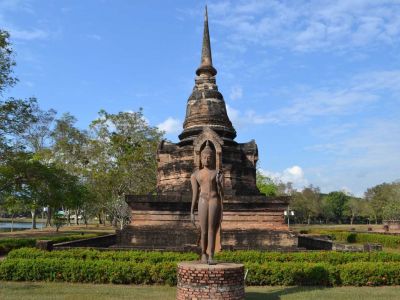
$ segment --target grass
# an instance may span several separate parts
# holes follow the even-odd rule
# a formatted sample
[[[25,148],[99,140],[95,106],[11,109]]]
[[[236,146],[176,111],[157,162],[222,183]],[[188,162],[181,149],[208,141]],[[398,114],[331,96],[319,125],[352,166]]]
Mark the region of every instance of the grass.
[[[175,287],[162,286],[110,285],[55,283],[19,282],[0,282],[0,299],[4,300],[11,299],[50,299],[54,300],[61,299],[91,299],[95,300],[110,299],[141,299],[145,300],[154,299],[162,299],[164,300],[175,299],[176,291]],[[269,299],[273,300],[284,299],[282,300],[323,299],[357,300],[380,299],[400,299],[400,287],[337,287],[333,288],[315,287],[246,287],[246,299],[253,300]]]
[[[82,232],[87,233],[105,233],[103,234],[115,233],[115,228],[111,226],[95,225],[91,224],[87,226],[83,225],[74,225],[70,226],[66,225],[60,228],[59,232],[56,232],[55,227],[49,227],[41,229],[33,229],[35,230],[30,229],[18,231],[10,232],[11,231],[5,232],[0,232],[0,240],[3,238],[39,238],[55,236],[60,236],[76,234],[81,234]]]
[[[293,224],[295,225],[291,225],[291,229],[298,232],[301,230],[319,229],[328,230],[336,230],[351,231],[349,230],[354,229],[357,231],[367,231],[370,226],[374,232],[378,232],[383,231],[383,225],[381,224],[352,224],[354,225],[346,224],[313,224],[309,225],[305,224]]]

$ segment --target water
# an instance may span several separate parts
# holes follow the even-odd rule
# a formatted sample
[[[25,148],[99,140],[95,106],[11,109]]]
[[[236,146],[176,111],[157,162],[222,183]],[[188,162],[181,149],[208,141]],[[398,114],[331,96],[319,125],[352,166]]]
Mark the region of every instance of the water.
[[[14,222],[13,227],[13,229],[18,230],[30,229],[32,225],[30,222]],[[0,231],[10,231],[12,223],[10,222],[0,222]],[[39,223],[39,221],[36,225],[38,229],[39,229],[43,228],[45,224],[43,223]]]

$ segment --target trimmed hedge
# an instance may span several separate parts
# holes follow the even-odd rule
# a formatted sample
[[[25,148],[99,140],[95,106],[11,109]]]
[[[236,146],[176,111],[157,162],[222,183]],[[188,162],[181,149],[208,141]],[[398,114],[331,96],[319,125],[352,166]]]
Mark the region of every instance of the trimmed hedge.
[[[35,259],[39,258],[58,259],[67,259],[90,260],[100,260],[123,261],[140,263],[145,262],[154,264],[164,262],[177,262],[182,261],[195,260],[199,258],[199,254],[191,253],[165,252],[149,251],[128,251],[124,250],[118,251],[100,251],[92,249],[80,249],[60,250],[49,252],[34,248],[23,248],[21,249],[14,250],[8,254],[7,258],[14,259],[14,258],[23,259]]]
[[[366,285],[370,286],[391,285],[400,285],[400,263],[375,263],[367,262],[365,263],[351,263],[340,266],[340,280],[341,284],[346,285],[364,286]]]
[[[26,247],[34,247],[37,240],[33,239],[25,239],[27,238],[21,239],[14,239],[8,238],[6,239],[1,239],[0,242],[0,255],[5,254],[11,251],[11,250]]]
[[[249,251],[225,251],[217,254],[217,259],[225,261],[238,262],[259,263],[259,264],[271,262],[298,262],[321,263],[328,263],[334,265],[342,264],[352,262],[400,262],[400,253],[372,252],[373,253],[361,252],[345,252],[323,251],[301,252],[289,252],[285,253],[275,252]]]
[[[147,263],[119,262],[108,260],[87,260],[65,259],[52,259],[38,258],[36,259],[6,259],[0,263],[0,280],[19,281],[59,281],[89,283],[144,284],[165,284],[176,285],[176,263],[171,263],[167,262],[155,264]]]
[[[198,259],[198,254],[192,253],[132,251],[102,251],[87,249],[76,249],[48,252],[33,248],[25,248],[11,251],[6,259],[0,263],[0,280],[29,281],[54,281],[127,284],[176,284],[176,269],[178,261],[193,260]],[[355,253],[323,251],[284,253],[276,252],[246,251],[225,251],[217,254],[216,260],[244,263],[248,273],[246,284],[251,285],[319,285],[323,286],[346,285],[364,286],[387,285],[400,285],[400,254],[396,253],[375,252],[371,253]]]
[[[328,231],[323,233],[332,236],[336,240],[351,243],[377,243],[381,244],[385,247],[394,248],[400,248],[400,236],[380,234],[375,233],[357,233],[353,232],[335,231]]]
[[[224,251],[216,255],[216,260],[243,263],[254,263],[261,264],[273,262],[291,262],[326,263],[335,265],[353,262],[400,262],[400,253],[372,252],[373,253],[335,252],[331,251],[295,252],[289,253],[273,252],[251,251]],[[90,249],[76,249],[47,252],[32,248],[22,248],[9,253],[7,258],[24,258],[28,259],[37,258],[73,259],[94,260],[107,260],[156,263],[163,262],[175,262],[191,260],[195,260],[199,258],[198,254],[192,253],[163,252],[149,251],[101,251]]]
[[[68,241],[77,240],[87,238],[91,238],[99,236],[98,234],[94,234],[90,233],[92,234],[88,234],[82,235],[78,234],[63,236],[53,236],[37,238],[10,238],[0,239],[0,254],[5,254],[9,252],[14,249],[17,249],[25,247],[35,247],[36,243],[36,240],[40,239],[41,240],[51,240],[55,243],[67,242]]]
[[[330,264],[318,263],[301,263],[295,262],[279,263],[260,264],[249,264],[245,266],[249,271],[246,280],[247,285],[312,285],[330,286],[339,284],[340,280],[336,267]]]
[[[134,284],[163,284],[176,285],[176,262],[163,262],[154,264],[146,262],[139,263],[126,261],[62,259],[49,258],[23,259],[13,258],[0,262],[0,280],[27,281],[56,281],[98,283]],[[400,263],[389,262],[363,262],[334,265],[325,263],[289,262],[273,262],[264,264],[245,263],[245,267],[249,270],[246,282],[249,285],[320,285],[324,286],[341,285],[354,285],[358,286],[373,285],[400,285]]]

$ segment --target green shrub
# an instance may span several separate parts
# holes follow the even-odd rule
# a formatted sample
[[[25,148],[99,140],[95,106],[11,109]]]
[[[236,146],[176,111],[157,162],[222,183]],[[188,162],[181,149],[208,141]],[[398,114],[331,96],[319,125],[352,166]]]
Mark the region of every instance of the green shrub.
[[[349,252],[320,251],[304,252],[283,252],[285,253],[275,252],[249,251],[224,251],[217,254],[215,259],[223,261],[257,263],[261,264],[271,262],[293,262],[328,263],[334,265],[352,262],[372,261],[383,262],[389,262],[393,261],[400,262],[400,253],[373,252],[371,253],[363,252],[359,253]]]
[[[245,267],[249,270],[246,282],[247,285],[317,285],[330,286],[338,283],[338,279],[336,277],[336,270],[334,266],[327,264],[319,264],[307,263],[291,262],[281,263],[273,262],[275,263],[261,264],[246,264]]]
[[[117,261],[138,262],[136,263],[144,262],[154,264],[165,262],[177,262],[182,261],[195,260],[199,258],[199,254],[191,253],[165,252],[149,251],[100,251],[92,249],[74,249],[48,252],[33,248],[23,248],[21,249],[13,250],[8,254],[8,258],[33,259],[37,258],[60,259],[69,259],[92,260],[106,260]]]
[[[310,229],[309,233],[325,235],[329,236],[334,240],[342,242],[355,243],[377,243],[381,244],[385,247],[394,248],[400,248],[400,236],[375,233],[359,233],[351,232],[340,230],[330,230],[314,229]]]
[[[224,251],[216,255],[216,259],[220,261],[243,263],[251,263],[262,264],[274,262],[290,262],[327,263],[333,265],[343,264],[353,262],[400,262],[400,253],[373,252],[369,253],[365,252],[361,253],[347,252],[323,251],[301,252],[282,252],[244,251]],[[146,262],[154,264],[162,262],[173,262],[197,260],[199,258],[198,254],[194,253],[160,252],[154,251],[100,251],[92,249],[74,249],[48,252],[33,248],[23,248],[11,251],[8,255],[8,258],[23,258],[27,259],[40,258],[67,259],[98,260],[127,261],[134,262]]]
[[[163,284],[176,285],[176,262],[162,262],[158,263],[104,260],[90,260],[55,258],[38,258],[34,259],[8,258],[0,263],[0,280],[17,281],[57,281],[91,283],[138,284]],[[271,262],[266,264],[246,263],[245,267],[248,271],[246,284],[251,285],[318,285],[322,286],[345,285],[365,286],[372,285],[400,285],[400,262],[359,262],[336,265],[325,263],[291,262]]]
[[[381,244],[385,247],[396,248],[400,248],[400,236],[388,235],[383,234],[363,233],[338,232],[331,232],[330,234],[334,236],[337,241],[343,241],[351,243],[377,243]]]
[[[38,239],[32,238],[12,238],[0,239],[0,255],[5,254],[9,252],[14,249],[17,249],[25,247],[35,247],[37,239],[44,240],[51,240],[55,243],[59,243],[63,242],[77,240],[79,239],[92,238],[100,235],[94,234],[86,234],[84,235],[78,234],[63,236],[53,236],[37,238]]]
[[[355,243],[357,239],[357,234],[355,233],[352,233],[348,234],[348,235],[346,239],[348,243]]]
[[[0,280],[19,281],[59,281],[89,283],[104,283],[127,284],[165,284],[176,285],[176,263],[171,263],[167,262],[157,264],[125,262],[117,262],[109,260],[87,260],[65,259],[50,259],[38,258],[36,259],[6,259],[0,263]]]
[[[8,238],[6,239],[1,239],[0,242],[0,255],[5,254],[12,250],[12,249],[16,249],[24,247],[34,247],[37,240],[33,239],[14,239]]]
[[[381,285],[400,285],[400,263],[376,263],[364,262],[362,263],[351,263],[340,266],[340,280],[343,285],[348,285],[363,286],[370,285],[374,286]]]

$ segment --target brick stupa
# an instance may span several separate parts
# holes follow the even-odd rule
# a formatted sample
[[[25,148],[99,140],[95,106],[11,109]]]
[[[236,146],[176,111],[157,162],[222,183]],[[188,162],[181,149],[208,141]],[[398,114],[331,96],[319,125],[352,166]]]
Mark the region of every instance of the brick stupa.
[[[180,250],[195,247],[198,242],[199,230],[190,223],[190,212],[191,194],[190,177],[193,172],[200,167],[200,153],[208,140],[216,154],[216,169],[223,170],[225,195],[223,203],[224,214],[220,241],[222,248],[237,249],[275,249],[296,247],[296,237],[286,229],[283,213],[288,203],[288,197],[267,197],[259,192],[256,185],[256,165],[258,158],[258,149],[254,140],[246,143],[235,142],[236,132],[228,116],[224,99],[216,84],[217,70],[213,67],[209,32],[207,10],[205,14],[201,61],[200,65],[196,72],[195,85],[187,102],[185,122],[177,144],[162,140],[157,151],[158,174],[157,183],[157,195],[128,195],[126,199],[132,210],[132,220],[130,225],[118,233],[118,245],[142,249],[159,249]]]
[[[222,169],[225,177],[225,194],[230,199],[235,196],[242,195],[261,195],[256,186],[256,165],[258,158],[258,149],[254,140],[247,143],[238,143],[234,140],[236,136],[236,132],[228,116],[223,96],[218,90],[215,76],[218,72],[213,66],[209,33],[207,11],[205,15],[201,63],[196,72],[195,86],[187,102],[186,115],[182,132],[179,136],[180,142],[176,144],[168,142],[162,142],[157,152],[158,170],[158,192],[163,195],[172,194],[185,194],[190,193],[190,177],[194,170],[200,168],[200,153],[207,139],[216,151],[216,169]]]

